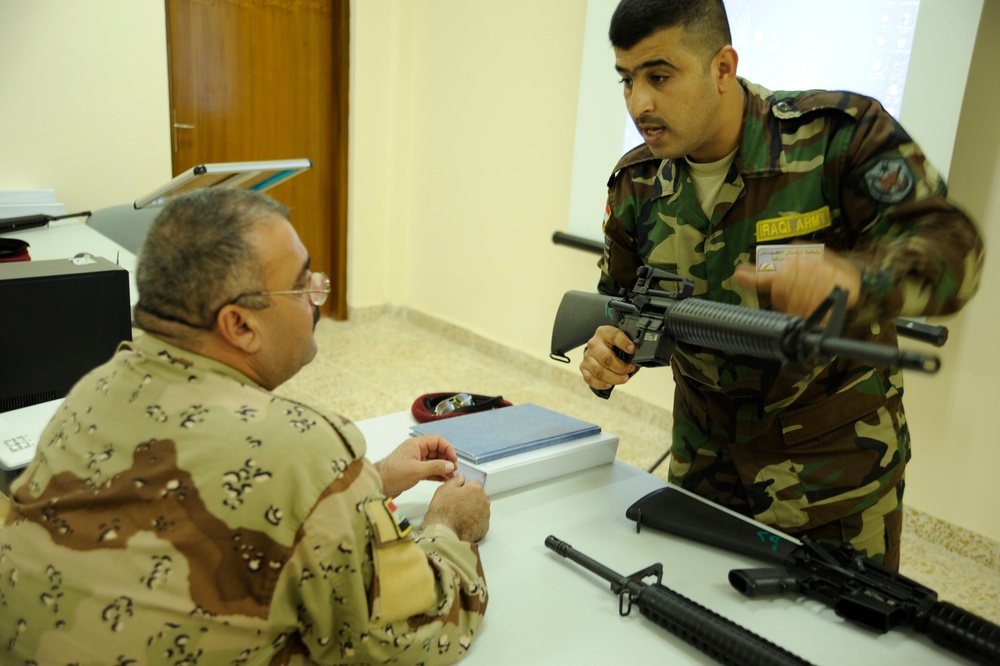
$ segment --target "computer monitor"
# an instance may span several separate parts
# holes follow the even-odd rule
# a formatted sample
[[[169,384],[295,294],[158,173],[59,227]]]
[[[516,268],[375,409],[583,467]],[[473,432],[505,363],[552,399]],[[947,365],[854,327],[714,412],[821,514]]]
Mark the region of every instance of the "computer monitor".
[[[0,299],[4,312],[4,325],[0,327],[0,413],[62,398],[83,375],[111,358],[120,342],[132,338],[129,280],[127,270],[102,257],[82,253],[71,259],[37,260],[2,264],[0,268]]]

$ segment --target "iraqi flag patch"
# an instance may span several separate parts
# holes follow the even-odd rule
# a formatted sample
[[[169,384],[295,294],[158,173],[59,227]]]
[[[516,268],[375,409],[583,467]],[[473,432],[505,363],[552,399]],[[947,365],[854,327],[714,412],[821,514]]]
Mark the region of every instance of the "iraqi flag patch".
[[[412,525],[398,507],[396,506],[391,498],[386,498],[383,502],[383,504],[391,516],[395,525],[395,530],[400,538],[407,536],[412,531]]]
[[[865,172],[864,179],[870,194],[874,200],[882,203],[895,204],[903,200],[913,189],[915,180],[908,164],[902,157],[885,157],[879,160]]]

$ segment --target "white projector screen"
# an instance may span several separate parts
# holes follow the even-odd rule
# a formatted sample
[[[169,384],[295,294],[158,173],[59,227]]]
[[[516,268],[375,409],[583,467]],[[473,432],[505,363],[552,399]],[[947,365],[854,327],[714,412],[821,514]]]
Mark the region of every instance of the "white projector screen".
[[[836,89],[858,91],[880,100],[922,147],[934,166],[947,177],[983,0],[730,0],[726,0],[734,46],[739,55],[738,74],[771,90]],[[571,187],[569,234],[602,243],[601,225],[606,201],[606,184],[616,160],[626,151],[642,141],[626,111],[612,51],[607,35],[610,18],[619,0],[588,0]]]

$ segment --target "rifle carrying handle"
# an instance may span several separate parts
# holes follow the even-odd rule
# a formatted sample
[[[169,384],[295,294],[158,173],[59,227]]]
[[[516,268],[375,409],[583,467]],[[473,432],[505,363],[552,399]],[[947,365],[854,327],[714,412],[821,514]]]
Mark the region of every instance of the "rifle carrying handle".
[[[1000,626],[948,602],[936,602],[925,618],[926,623],[922,630],[937,643],[980,664],[1000,664]]]

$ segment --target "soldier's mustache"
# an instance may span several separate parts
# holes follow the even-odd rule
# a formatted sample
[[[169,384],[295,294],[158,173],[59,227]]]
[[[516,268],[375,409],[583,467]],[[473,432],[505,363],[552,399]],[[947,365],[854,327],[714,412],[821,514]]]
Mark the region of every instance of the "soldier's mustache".
[[[633,120],[637,126],[642,125],[656,125],[664,127],[668,127],[668,123],[663,118],[650,114],[642,114]]]

